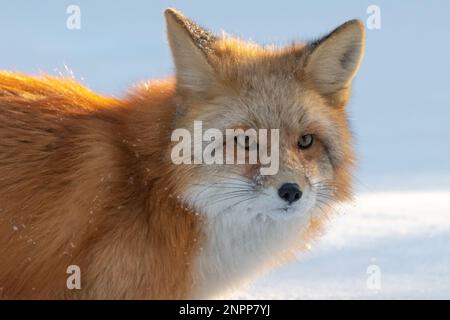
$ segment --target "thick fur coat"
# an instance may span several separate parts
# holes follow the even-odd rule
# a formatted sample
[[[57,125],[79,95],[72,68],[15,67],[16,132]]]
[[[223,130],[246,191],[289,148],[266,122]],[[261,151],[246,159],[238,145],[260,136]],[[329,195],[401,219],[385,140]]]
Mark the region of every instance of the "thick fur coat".
[[[176,68],[175,78],[141,84],[127,97],[121,100],[97,95],[71,80],[42,77],[36,78],[9,72],[0,72],[0,297],[6,299],[66,298],[109,299],[171,299],[216,297],[275,265],[289,259],[309,242],[326,219],[333,204],[351,198],[351,169],[354,157],[345,110],[352,80],[363,56],[364,32],[361,22],[351,20],[318,41],[281,48],[263,47],[229,37],[217,37],[172,9],[166,11],[168,36]],[[280,169],[276,175],[261,177],[258,173],[259,165],[175,165],[171,160],[171,134],[175,128],[192,129],[193,120],[202,120],[206,128],[276,128],[280,130]],[[299,202],[286,205],[276,192],[284,182],[296,182],[304,193]],[[69,265],[78,265],[81,271],[81,289],[68,289],[66,282]],[[298,139],[307,134],[314,135],[314,144],[307,150],[298,150]]]

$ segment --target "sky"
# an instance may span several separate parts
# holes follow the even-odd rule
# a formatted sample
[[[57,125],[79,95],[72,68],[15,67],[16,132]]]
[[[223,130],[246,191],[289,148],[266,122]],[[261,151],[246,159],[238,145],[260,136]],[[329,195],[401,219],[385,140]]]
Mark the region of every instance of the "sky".
[[[367,30],[366,54],[360,70],[354,82],[353,96],[348,109],[355,138],[359,161],[356,173],[358,190],[365,191],[409,189],[448,189],[450,182],[449,140],[450,136],[450,44],[447,39],[450,28],[450,1],[429,1],[310,1],[164,1],[10,1],[0,0],[0,69],[36,74],[45,73],[56,75],[60,72],[67,75],[65,65],[72,71],[75,77],[91,89],[107,95],[124,96],[133,83],[143,80],[168,76],[174,72],[165,34],[164,8],[176,7],[197,22],[215,32],[225,31],[262,44],[287,44],[294,40],[301,41],[313,39],[325,34],[347,20],[357,18],[366,23],[369,16],[366,11],[369,5],[377,5],[381,11],[381,30]],[[67,7],[74,4],[81,8],[81,30],[70,30],[66,27]]]

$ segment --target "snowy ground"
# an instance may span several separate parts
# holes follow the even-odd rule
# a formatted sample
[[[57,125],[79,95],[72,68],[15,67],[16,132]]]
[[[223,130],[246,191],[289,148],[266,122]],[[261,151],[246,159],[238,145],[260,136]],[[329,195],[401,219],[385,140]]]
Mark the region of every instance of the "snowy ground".
[[[310,252],[299,255],[298,261],[275,270],[249,287],[235,294],[232,298],[255,299],[390,299],[450,299],[450,191],[416,191],[406,192],[393,192],[360,194],[354,204],[339,208],[340,212],[330,224],[327,233],[312,247]],[[376,289],[376,275],[367,274],[372,270],[379,270],[380,288]]]

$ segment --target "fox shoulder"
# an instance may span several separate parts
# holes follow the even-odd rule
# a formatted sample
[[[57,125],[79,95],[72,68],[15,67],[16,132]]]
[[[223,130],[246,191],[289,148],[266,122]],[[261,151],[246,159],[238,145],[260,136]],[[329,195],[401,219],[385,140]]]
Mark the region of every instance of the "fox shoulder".
[[[43,109],[57,110],[61,112],[72,113],[81,113],[108,105],[116,105],[118,100],[96,94],[72,79],[52,77],[46,75],[39,77],[31,77],[18,73],[4,72],[0,72],[0,104],[3,110],[9,105],[13,105],[17,107],[23,106],[32,107]]]

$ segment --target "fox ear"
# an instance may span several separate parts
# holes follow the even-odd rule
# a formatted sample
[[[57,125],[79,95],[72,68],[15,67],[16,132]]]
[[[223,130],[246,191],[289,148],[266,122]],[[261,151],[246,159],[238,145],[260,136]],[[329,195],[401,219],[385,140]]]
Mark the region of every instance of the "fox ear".
[[[188,90],[200,93],[206,91],[214,79],[214,71],[210,63],[210,57],[212,53],[212,45],[216,39],[214,35],[199,26],[174,9],[169,8],[165,12],[168,39],[175,65],[176,71],[177,87],[182,90]]]
[[[312,43],[307,46],[308,54],[304,71],[305,80],[310,85],[327,99],[331,105],[340,107],[346,104],[350,90],[351,82],[355,75],[358,69],[362,59],[364,50],[365,33],[363,24],[357,20],[352,20],[345,23],[333,31],[328,35]]]

